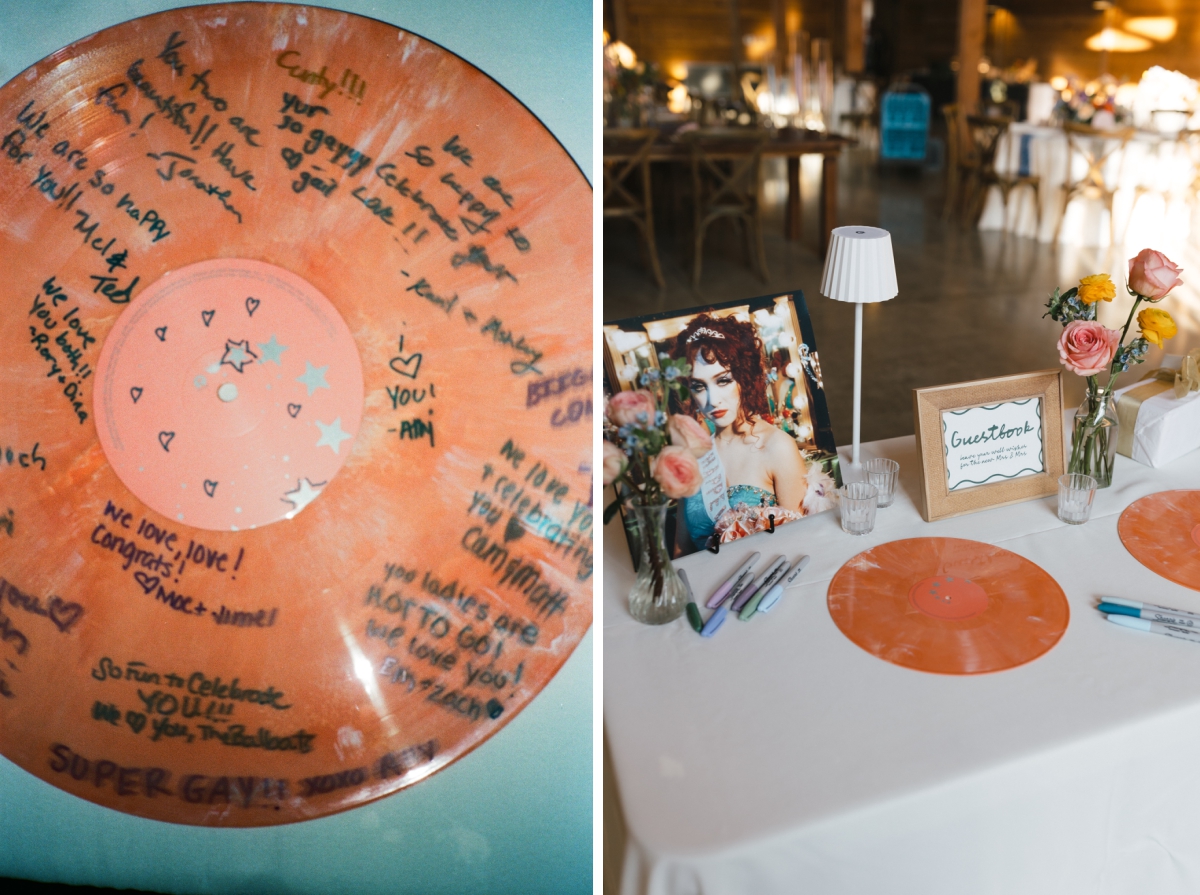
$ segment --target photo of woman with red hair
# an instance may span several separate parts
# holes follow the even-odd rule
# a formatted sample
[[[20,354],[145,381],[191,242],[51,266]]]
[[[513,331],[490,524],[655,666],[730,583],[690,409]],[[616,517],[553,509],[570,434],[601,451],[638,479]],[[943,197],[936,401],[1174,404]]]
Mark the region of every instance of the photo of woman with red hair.
[[[670,353],[673,358],[686,358],[692,366],[687,384],[696,415],[708,423],[724,474],[724,500],[704,491],[683,501],[678,540],[685,544],[684,533],[696,548],[704,546],[713,534],[722,511],[738,506],[775,507],[803,516],[808,487],[808,470],[796,441],[770,421],[763,347],[752,323],[729,316],[715,316],[700,313],[678,335]]]
[[[803,295],[797,291],[605,323],[606,390],[633,393],[660,376],[686,383],[686,393],[672,397],[668,416],[686,422],[694,436],[681,436],[695,456],[702,482],[700,491],[670,507],[668,519],[677,557],[831,509],[839,478],[837,452],[824,393],[823,376]],[[686,362],[686,377],[680,381],[680,361]]]

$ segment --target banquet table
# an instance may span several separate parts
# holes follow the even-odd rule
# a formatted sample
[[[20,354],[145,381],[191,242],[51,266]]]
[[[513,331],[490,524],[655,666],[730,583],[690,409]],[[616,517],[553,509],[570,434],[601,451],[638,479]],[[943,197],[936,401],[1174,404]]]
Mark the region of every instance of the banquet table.
[[[813,154],[822,156],[822,170],[818,211],[819,248],[822,255],[827,251],[829,231],[837,227],[837,199],[838,159],[843,149],[857,142],[852,138],[835,134],[822,134],[802,129],[787,128],[773,132],[764,147],[763,156],[786,157],[788,186],[785,220],[785,235],[789,240],[799,241],[802,233],[801,218],[800,157]],[[691,152],[686,142],[672,134],[664,134],[663,138],[656,142],[650,156],[650,161],[688,163]]]
[[[1109,244],[1108,215],[1101,200],[1085,197],[1074,198],[1063,215],[1063,189],[1070,172],[1076,181],[1087,172],[1087,163],[1078,155],[1072,157],[1062,128],[1015,122],[998,142],[994,166],[999,175],[1015,175],[1020,171],[1040,177],[1040,226],[1031,189],[1023,187],[1010,193],[1007,214],[999,188],[990,188],[978,225],[980,230],[1004,230],[1045,243],[1053,242],[1062,216],[1059,243],[1101,248]],[[1121,242],[1132,229],[1154,241],[1168,235],[1161,230],[1189,232],[1192,208],[1187,203],[1197,171],[1188,146],[1167,134],[1138,130],[1123,149],[1115,147],[1102,168],[1106,185],[1116,191],[1113,210],[1116,238]]]
[[[925,524],[913,503],[920,491],[915,440],[907,437],[862,445],[863,460],[882,455],[901,463],[896,503],[879,511],[874,532],[858,538],[842,533],[835,510],[677,561],[687,573],[699,604],[752,552],[813,557],[803,575],[767,616],[728,621],[711,640],[699,638],[684,619],[657,628],[634,623],[624,602],[634,577],[619,520],[604,531],[604,724],[613,788],[621,803],[605,821],[606,836],[624,837],[618,860],[605,868],[621,895],[691,895],[726,892],[921,895],[1097,895],[1200,892],[1200,645],[1110,625],[1093,607],[1103,593],[1200,611],[1200,594],[1157,576],[1128,553],[1117,535],[1118,516],[1132,501],[1161,490],[1200,488],[1200,451],[1155,470],[1118,456],[1112,487],[1098,492],[1090,522],[1076,527],[1059,522],[1053,497]],[[1041,566],[1062,586],[1071,611],[1068,627],[1056,646],[1026,665],[990,674],[943,675],[911,670],[874,657],[843,636],[826,609],[826,590],[837,569],[862,550],[897,539],[934,536],[971,539],[1003,547]]]

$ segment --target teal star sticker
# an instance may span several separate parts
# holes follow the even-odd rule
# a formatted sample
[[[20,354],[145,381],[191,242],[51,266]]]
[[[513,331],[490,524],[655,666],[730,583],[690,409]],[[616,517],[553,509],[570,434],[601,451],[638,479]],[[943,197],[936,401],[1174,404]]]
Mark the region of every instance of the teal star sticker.
[[[288,346],[279,344],[276,339],[276,335],[272,334],[268,343],[256,343],[262,352],[259,363],[273,362],[281,366],[281,356],[282,352],[288,349]]]
[[[332,424],[324,424],[319,421],[315,421],[315,425],[319,428],[322,434],[316,445],[317,447],[325,445],[331,447],[335,454],[340,453],[340,443],[345,440],[353,438],[353,436],[343,430],[340,424],[340,416]]]
[[[318,368],[313,366],[309,361],[305,361],[306,369],[304,374],[296,378],[296,381],[303,383],[307,388],[307,394],[310,396],[319,388],[329,389],[330,387],[325,379],[325,374],[328,369],[328,365],[323,366]]]

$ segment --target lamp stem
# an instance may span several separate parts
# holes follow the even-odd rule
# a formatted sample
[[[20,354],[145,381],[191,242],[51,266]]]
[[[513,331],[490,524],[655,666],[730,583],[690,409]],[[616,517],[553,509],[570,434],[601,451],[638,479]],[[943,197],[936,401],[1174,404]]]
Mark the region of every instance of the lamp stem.
[[[859,465],[860,443],[861,387],[862,336],[863,304],[856,301],[854,349],[854,379],[853,402],[853,431],[852,464],[855,468]]]

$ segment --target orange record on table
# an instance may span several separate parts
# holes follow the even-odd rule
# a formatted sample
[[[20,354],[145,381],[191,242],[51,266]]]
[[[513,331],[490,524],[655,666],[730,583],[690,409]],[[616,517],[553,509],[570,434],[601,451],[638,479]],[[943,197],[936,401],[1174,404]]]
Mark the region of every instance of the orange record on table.
[[[977,674],[1017,667],[1042,655],[1056,644],[1067,627],[1070,611],[1063,591],[1049,574],[1028,560],[1002,548],[970,540],[947,538],[916,538],[882,544],[853,557],[838,571],[829,585],[827,604],[834,622],[849,639],[876,657],[911,669],[946,674]]]
[[[1118,533],[1126,549],[1143,565],[1171,581],[1200,591],[1200,490],[1176,490],[1155,493],[1139,499],[1126,508],[1119,518]]]
[[[0,87],[0,340],[0,754],[71,794],[135,815],[188,824],[251,826],[298,821],[350,808],[422,780],[486,740],[531,701],[565,661],[591,624],[591,189],[577,166],[529,111],[479,70],[423,38],[369,19],[312,7],[257,3],[185,8],[136,20],[80,40]]]

